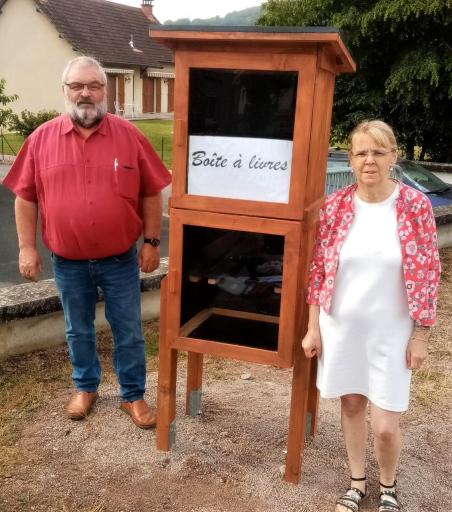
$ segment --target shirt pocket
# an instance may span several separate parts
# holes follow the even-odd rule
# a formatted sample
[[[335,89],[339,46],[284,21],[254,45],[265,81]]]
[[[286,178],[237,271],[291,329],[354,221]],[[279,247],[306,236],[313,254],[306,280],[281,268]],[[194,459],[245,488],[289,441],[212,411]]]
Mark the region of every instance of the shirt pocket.
[[[131,166],[121,165],[116,169],[117,186],[117,190],[119,195],[125,198],[130,199],[137,200],[139,195],[140,183],[140,178],[138,168]]]

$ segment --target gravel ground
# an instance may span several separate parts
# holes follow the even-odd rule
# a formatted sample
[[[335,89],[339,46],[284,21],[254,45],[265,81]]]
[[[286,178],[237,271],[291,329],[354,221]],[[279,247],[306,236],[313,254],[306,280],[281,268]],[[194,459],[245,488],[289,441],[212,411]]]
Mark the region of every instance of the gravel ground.
[[[16,447],[21,458],[11,472],[0,477],[0,511],[75,512],[312,512],[332,511],[334,502],[348,483],[348,471],[339,421],[339,401],[321,400],[318,434],[306,441],[300,485],[287,484],[280,476],[286,449],[291,373],[287,370],[233,361],[206,358],[202,413],[197,420],[184,416],[185,360],[181,360],[178,379],[176,444],[170,453],[158,452],[155,448],[155,432],[138,430],[119,409],[116,385],[106,361],[112,354],[102,354],[105,375],[98,402],[89,418],[81,422],[71,422],[61,412],[71,392],[69,385],[52,393],[46,404],[35,412],[21,433]],[[405,512],[447,512],[452,509],[451,472],[450,381],[452,326],[450,320],[452,309],[452,248],[442,252],[445,271],[439,305],[439,320],[432,337],[429,360],[426,366],[414,376],[410,411],[402,416],[404,444],[398,478],[400,498]],[[361,507],[363,511],[377,511],[378,495],[378,475],[375,459],[369,449],[369,469],[370,499]],[[148,401],[155,401],[156,371],[148,374]],[[46,354],[56,361],[65,361],[65,350],[61,348]],[[249,381],[242,379],[243,374],[251,374]]]

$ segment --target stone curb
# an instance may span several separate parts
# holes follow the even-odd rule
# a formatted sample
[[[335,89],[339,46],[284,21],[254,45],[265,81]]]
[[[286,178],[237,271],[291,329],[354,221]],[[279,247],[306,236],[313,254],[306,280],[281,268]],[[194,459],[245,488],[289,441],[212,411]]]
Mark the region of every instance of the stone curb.
[[[0,289],[0,324],[22,319],[33,317],[56,312],[62,310],[61,304],[55,284],[54,279],[49,279],[34,283],[26,283],[12,286]],[[141,273],[140,279],[142,292],[151,291],[160,289],[161,280],[164,278],[168,270],[168,258],[162,258],[159,269],[149,274],[145,274]],[[99,291],[97,302],[103,301],[103,294]]]

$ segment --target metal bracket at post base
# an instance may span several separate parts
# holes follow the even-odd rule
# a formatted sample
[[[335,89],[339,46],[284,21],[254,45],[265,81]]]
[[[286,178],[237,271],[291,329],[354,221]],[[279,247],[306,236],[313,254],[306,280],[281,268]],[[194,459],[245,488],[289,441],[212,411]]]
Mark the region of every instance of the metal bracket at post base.
[[[312,416],[312,413],[308,412],[306,413],[305,428],[305,436],[311,435]]]
[[[173,420],[170,425],[169,428],[169,449],[171,449],[174,444],[176,440],[176,422],[177,421]]]
[[[200,390],[194,390],[190,392],[189,399],[188,415],[192,418],[197,418],[201,412],[201,403],[202,391]]]

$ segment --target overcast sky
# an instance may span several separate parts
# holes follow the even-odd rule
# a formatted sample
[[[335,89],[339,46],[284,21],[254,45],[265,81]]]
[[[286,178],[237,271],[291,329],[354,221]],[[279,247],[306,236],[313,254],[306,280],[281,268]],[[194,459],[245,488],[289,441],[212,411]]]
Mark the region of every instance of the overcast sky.
[[[161,23],[167,20],[176,20],[182,18],[187,18],[191,19],[200,18],[209,18],[217,15],[222,16],[230,12],[244,9],[249,7],[261,5],[264,1],[254,0],[155,0],[153,5],[154,7],[154,13]],[[136,7],[141,6],[141,0],[110,0],[120,3]]]

